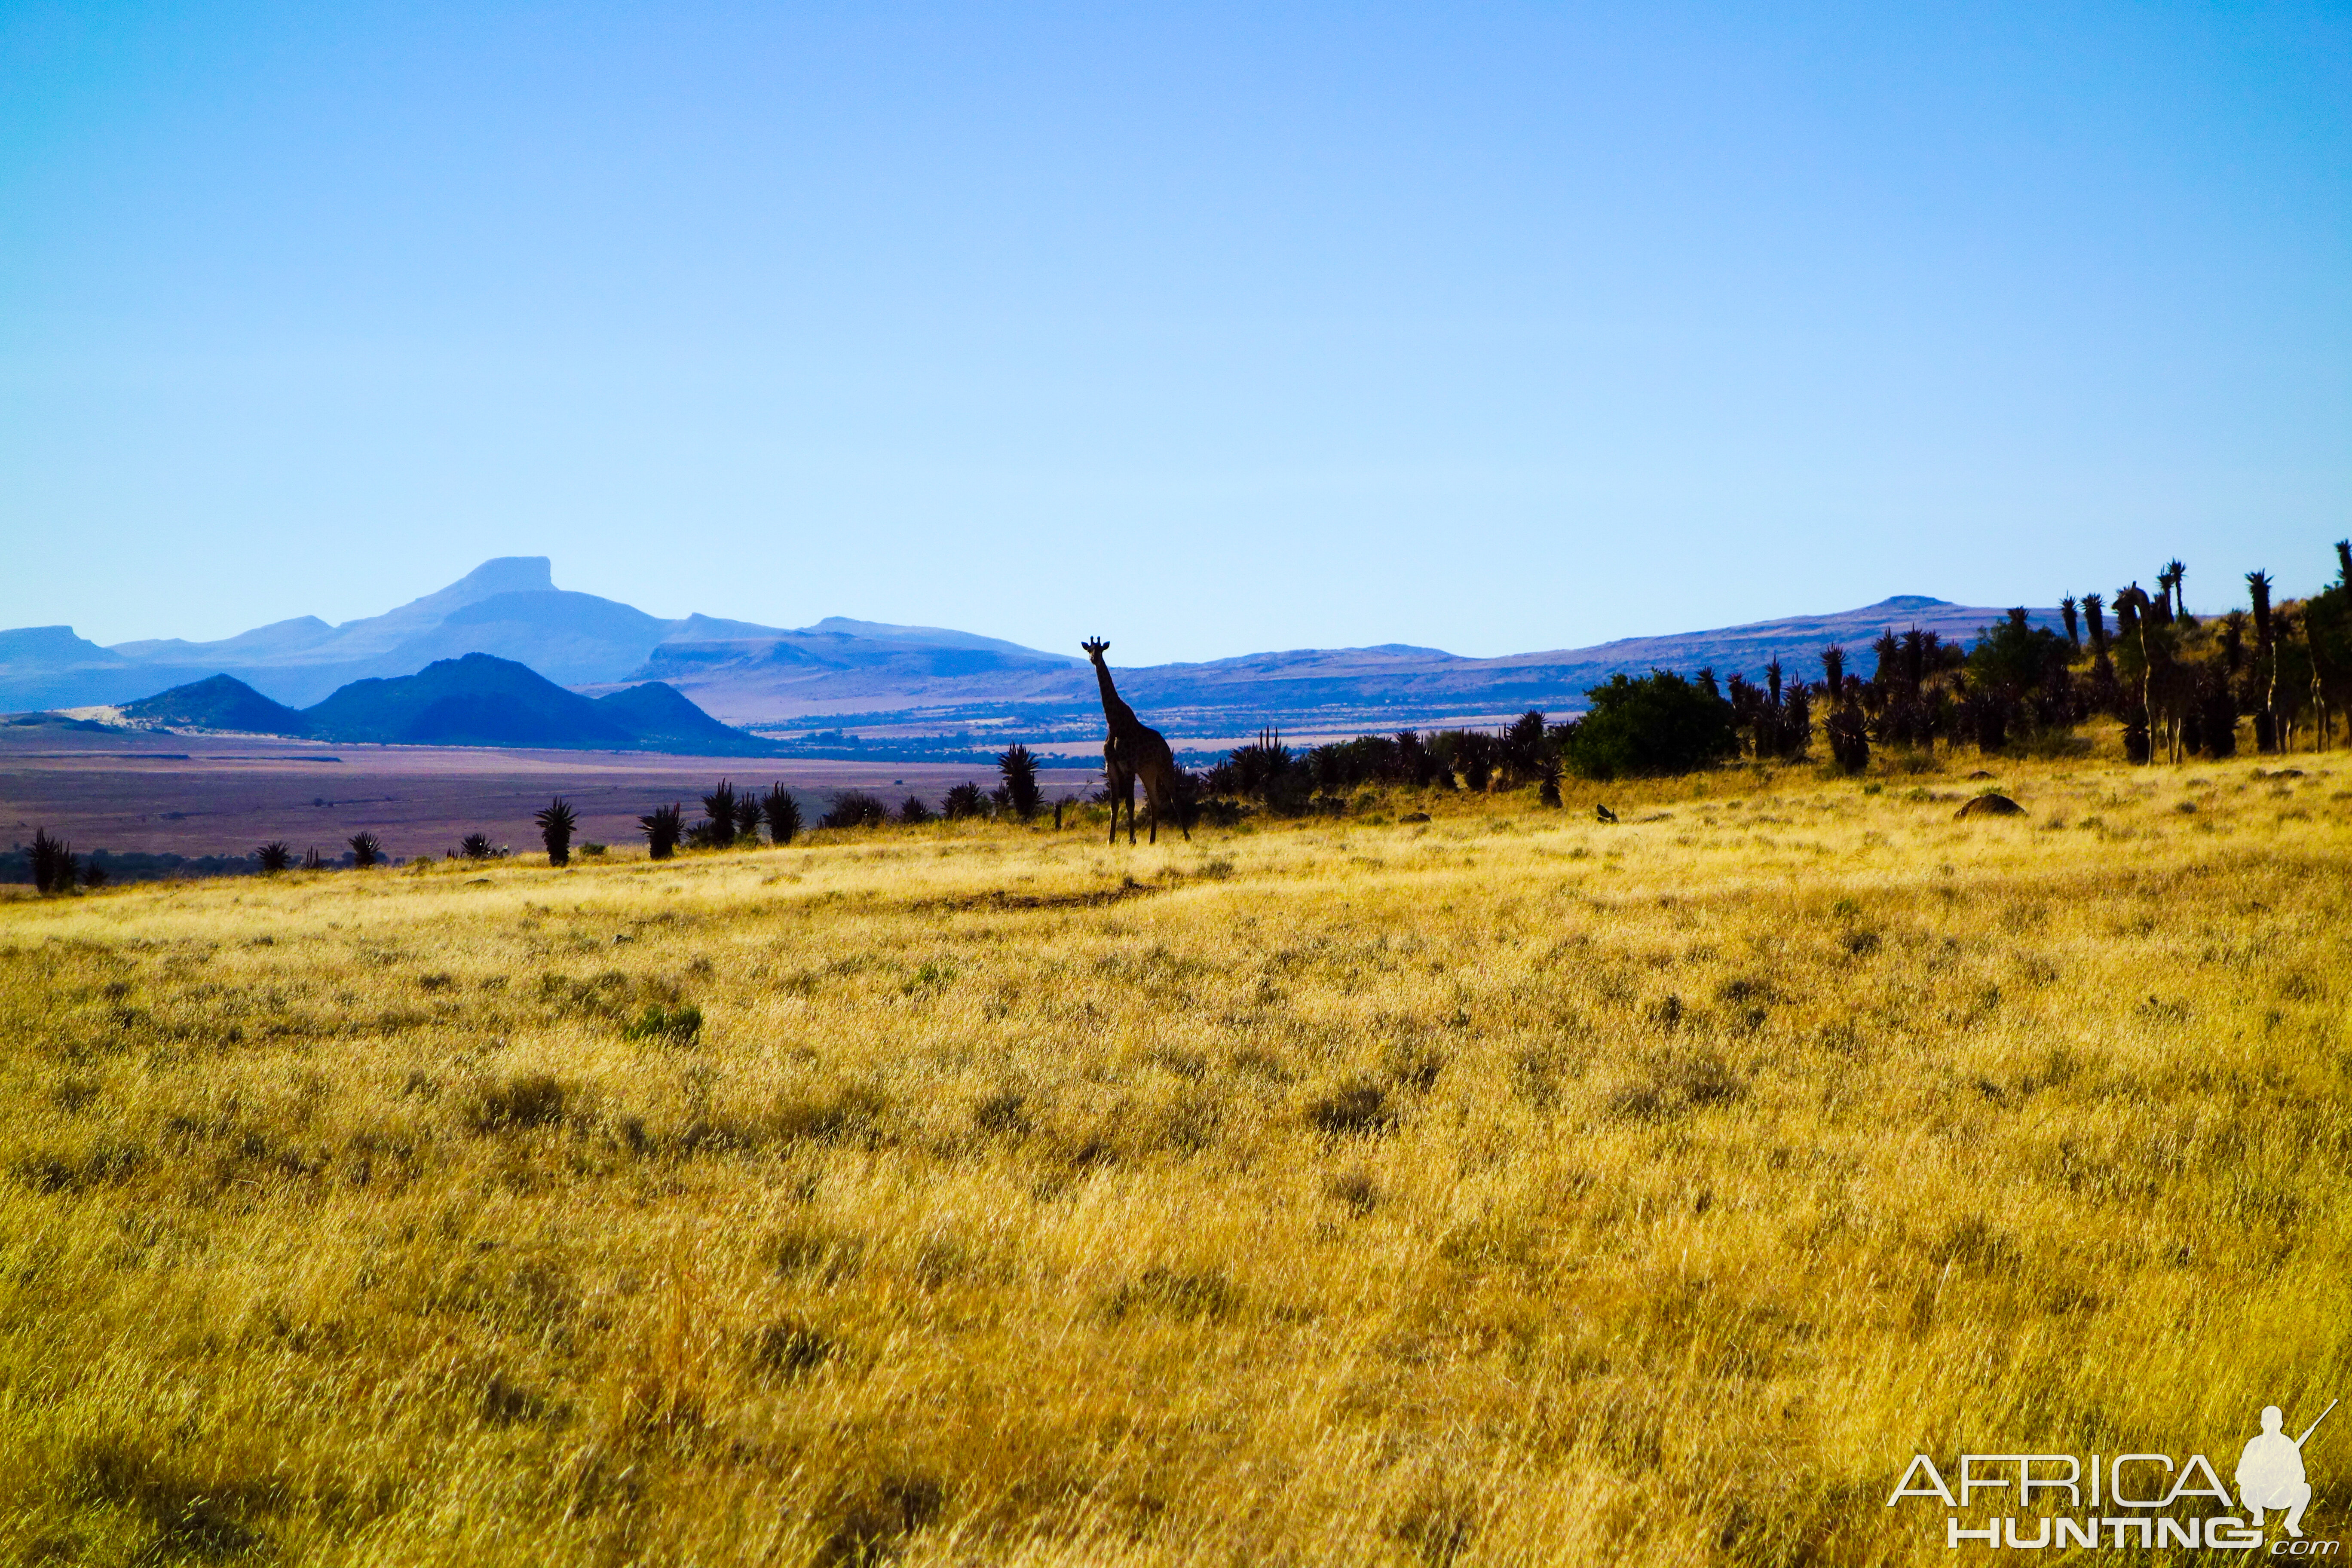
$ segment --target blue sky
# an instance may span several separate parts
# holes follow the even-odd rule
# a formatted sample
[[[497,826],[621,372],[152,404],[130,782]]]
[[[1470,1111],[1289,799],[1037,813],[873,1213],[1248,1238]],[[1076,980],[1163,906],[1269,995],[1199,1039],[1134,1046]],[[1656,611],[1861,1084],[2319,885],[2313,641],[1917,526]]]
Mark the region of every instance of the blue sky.
[[[552,554],[558,582],[652,609],[800,625],[829,614],[960,626],[1060,649],[1099,631],[1126,663],[1393,640],[1486,655],[1849,606],[1906,592],[1998,605],[2115,586],[2183,556],[2193,605],[2223,606],[2252,566],[2300,592],[2327,577],[2352,517],[2352,12],[2340,5],[1491,6],[72,6],[14,0],[0,28],[0,626],[68,622],[96,638],[223,635],[284,616],[375,614],[499,553]]]

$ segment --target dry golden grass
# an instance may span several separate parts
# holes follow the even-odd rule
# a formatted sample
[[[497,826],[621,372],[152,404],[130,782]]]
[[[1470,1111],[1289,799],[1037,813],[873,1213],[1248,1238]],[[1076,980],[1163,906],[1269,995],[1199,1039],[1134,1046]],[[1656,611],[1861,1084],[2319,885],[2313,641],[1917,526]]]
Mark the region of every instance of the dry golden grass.
[[[1503,801],[1385,802],[1368,817],[1108,849],[1092,833],[937,827],[684,861],[229,880],[0,907],[0,1558],[9,1562],[574,1563],[1858,1563],[1944,1556],[1940,1510],[1881,1507],[1914,1449],[2237,1451],[2252,1409],[2352,1391],[2349,765],[2271,781],[2250,760],[2176,770],[2025,763],[2000,775],[2031,815],[1957,822],[1957,775],[1854,783],[1750,771],[1611,794],[1622,825]],[[2320,1440],[2313,1533],[2335,1533],[2351,1464]]]

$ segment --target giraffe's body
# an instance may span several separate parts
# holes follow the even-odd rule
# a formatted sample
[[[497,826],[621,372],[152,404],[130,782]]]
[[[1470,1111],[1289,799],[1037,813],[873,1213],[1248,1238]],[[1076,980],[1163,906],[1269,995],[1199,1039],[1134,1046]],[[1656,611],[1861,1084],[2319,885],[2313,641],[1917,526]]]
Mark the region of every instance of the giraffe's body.
[[[1097,637],[1082,644],[1096,669],[1100,695],[1110,733],[1105,746],[1106,773],[1113,801],[1112,838],[1116,837],[1118,800],[1124,795],[1128,800],[1129,841],[1136,839],[1132,784],[1140,782],[1151,816],[1150,841],[1156,844],[1157,828],[1163,819],[1172,820],[1190,839],[1178,807],[1180,773],[1164,736],[1140,722],[1131,708],[1120,699],[1103,657],[1108,644]]]

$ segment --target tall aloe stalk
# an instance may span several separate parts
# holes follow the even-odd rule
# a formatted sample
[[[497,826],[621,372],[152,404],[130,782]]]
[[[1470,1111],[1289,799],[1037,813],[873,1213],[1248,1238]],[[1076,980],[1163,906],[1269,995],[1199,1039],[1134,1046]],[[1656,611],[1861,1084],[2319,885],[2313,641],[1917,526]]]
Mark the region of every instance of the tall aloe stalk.
[[[2272,581],[2267,572],[2258,570],[2246,574],[2256,632],[2255,661],[2252,675],[2252,692],[2258,751],[2269,753],[2276,749],[2276,728],[2272,691],[2275,665],[2274,632],[2272,606]]]

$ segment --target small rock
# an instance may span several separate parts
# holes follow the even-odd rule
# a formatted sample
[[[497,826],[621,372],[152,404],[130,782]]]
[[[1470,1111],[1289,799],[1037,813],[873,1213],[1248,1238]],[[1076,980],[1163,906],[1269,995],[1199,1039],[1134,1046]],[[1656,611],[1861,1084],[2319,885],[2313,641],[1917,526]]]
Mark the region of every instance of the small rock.
[[[1972,772],[1966,776],[1971,781],[1991,779],[1997,775],[1982,769]]]
[[[1398,819],[1402,823],[1425,823],[1431,820],[1430,813],[1423,812],[1415,812],[1403,815]]]
[[[1998,793],[1990,793],[1974,798],[1963,805],[1956,814],[1956,818],[1966,818],[1972,816],[2016,816],[2024,814],[2024,808],[2012,799]]]

